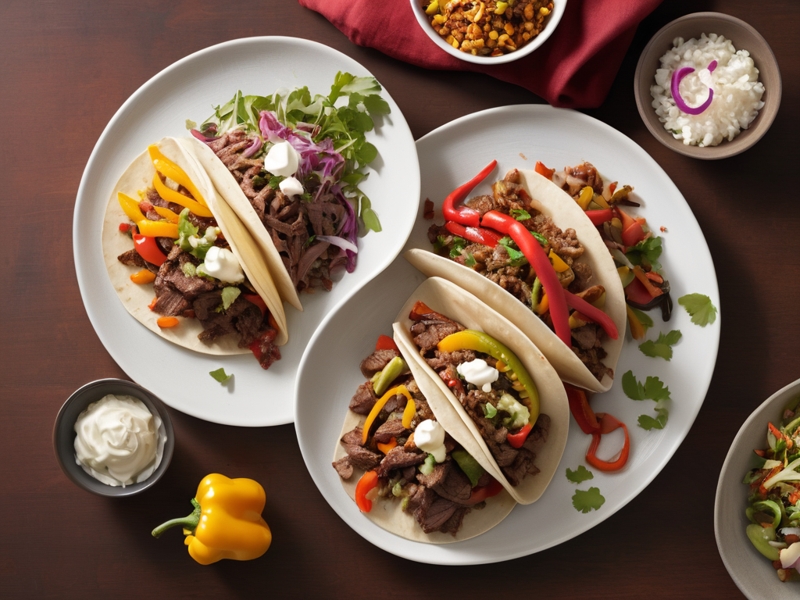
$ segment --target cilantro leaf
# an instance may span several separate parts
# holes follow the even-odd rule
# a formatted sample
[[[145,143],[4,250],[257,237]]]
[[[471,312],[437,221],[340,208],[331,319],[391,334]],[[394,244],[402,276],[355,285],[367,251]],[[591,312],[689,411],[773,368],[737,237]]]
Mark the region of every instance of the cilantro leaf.
[[[233,374],[226,374],[224,368],[220,368],[208,373],[217,381],[223,384],[225,383],[233,377]]]
[[[717,310],[707,295],[695,293],[685,295],[678,299],[678,303],[685,308],[691,317],[692,322],[702,327],[715,322],[716,318]]]
[[[632,264],[639,265],[652,268],[653,271],[661,271],[661,265],[658,259],[662,252],[662,241],[660,237],[654,236],[641,241],[627,251],[625,255]]]
[[[593,473],[584,466],[580,464],[577,469],[573,471],[572,469],[566,467],[566,476],[568,480],[574,483],[578,484],[586,480],[593,479]]]
[[[640,351],[648,357],[661,357],[668,361],[671,360],[673,353],[672,346],[678,342],[682,336],[680,330],[673,330],[665,334],[660,332],[657,341],[647,340],[639,346]]]
[[[505,248],[509,257],[509,266],[520,266],[527,263],[527,259],[521,251],[517,249],[516,244],[509,236],[504,236],[498,243]]]
[[[592,487],[585,491],[577,489],[572,498],[572,504],[577,510],[585,514],[593,510],[597,510],[605,503],[605,499],[600,493],[599,489],[596,487]]]
[[[464,262],[464,265],[470,268],[474,268],[477,263],[472,253],[468,253],[468,254]]]
[[[643,384],[636,379],[631,370],[629,370],[622,376],[622,385],[624,393],[632,400],[640,401],[648,399],[657,401],[667,400],[671,399],[669,390],[658,377],[652,376],[648,376]]]
[[[638,425],[645,430],[659,429],[663,429],[667,422],[668,418],[668,410],[665,408],[656,408],[656,412],[657,416],[654,418],[648,415],[640,415],[638,419]]]
[[[523,209],[512,209],[510,212],[512,217],[518,221],[523,221],[531,219],[531,215],[527,211]]]

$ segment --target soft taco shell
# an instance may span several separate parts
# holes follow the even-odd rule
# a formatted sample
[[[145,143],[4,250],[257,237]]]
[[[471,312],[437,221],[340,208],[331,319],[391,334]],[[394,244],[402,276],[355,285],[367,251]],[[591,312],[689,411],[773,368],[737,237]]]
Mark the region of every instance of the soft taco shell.
[[[464,424],[465,429],[453,428],[451,435],[466,447],[471,443],[477,445],[484,459],[491,467],[488,471],[498,479],[519,504],[531,504],[541,497],[555,473],[565,448],[569,426],[570,413],[565,389],[559,376],[538,348],[510,322],[478,299],[449,281],[433,276],[420,285],[401,310],[394,325],[395,337],[408,357],[408,362],[421,390],[424,382],[433,383],[440,393],[430,396],[449,400],[437,414],[437,418],[449,420],[456,417]],[[509,347],[522,362],[536,384],[540,399],[540,414],[547,414],[551,421],[547,442],[536,456],[536,466],[541,470],[537,475],[525,477],[517,487],[512,486],[502,473],[481,436],[478,428],[446,385],[421,357],[410,335],[410,328],[413,322],[408,316],[418,300],[433,310],[471,329],[483,331]],[[472,441],[463,441],[456,435],[463,435],[467,432]]]
[[[594,392],[608,392],[614,379],[606,374],[602,381],[598,381],[578,358],[538,316],[534,314],[511,294],[476,271],[453,261],[422,249],[410,249],[403,255],[413,265],[427,276],[448,279],[479,298],[517,326],[543,353],[563,380]],[[592,268],[595,283],[603,285],[606,295],[604,310],[616,325],[619,334],[616,340],[606,338],[603,347],[608,355],[602,362],[614,371],[621,352],[626,326],[626,313],[624,293],[614,261],[595,227],[572,198],[548,179],[531,170],[520,170],[521,180],[533,200],[534,207],[549,217],[562,229],[573,228],[586,252],[577,262],[584,262]]]
[[[266,264],[281,298],[299,310],[303,310],[298,294],[289,274],[269,234],[236,180],[225,165],[207,145],[194,138],[187,138],[182,141],[186,150],[192,155],[205,170],[222,198],[231,208],[250,233],[256,245],[260,259]]]
[[[446,544],[466,540],[487,532],[507,517],[517,504],[508,492],[504,490],[498,494],[486,499],[486,506],[479,510],[473,509],[465,517],[456,535],[441,532],[425,533],[422,529],[412,513],[404,512],[400,507],[400,502],[381,498],[372,501],[372,511],[363,514],[374,523],[385,530],[410,540],[432,544]],[[477,444],[475,440],[464,428],[464,423],[450,407],[449,401],[441,395],[438,389],[427,381],[427,376],[423,374],[420,380],[412,367],[412,372],[419,388],[440,425],[496,479],[502,481]],[[333,463],[347,454],[339,441],[343,436],[355,427],[364,423],[366,417],[348,410],[341,433],[337,439],[333,459]],[[340,479],[347,495],[355,501],[356,484],[363,473],[357,469],[349,480]],[[400,347],[401,353],[411,368],[413,361],[408,359],[410,355],[406,348]],[[453,432],[459,430],[459,435]]]
[[[221,355],[245,354],[251,352],[246,348],[239,348],[233,336],[225,336],[209,346],[196,337],[204,330],[196,319],[182,319],[179,327],[163,329],[156,324],[158,316],[148,308],[154,294],[152,286],[135,284],[129,278],[135,270],[119,262],[116,257],[133,248],[130,238],[118,231],[119,224],[130,221],[117,200],[118,191],[136,198],[139,191],[151,187],[155,170],[146,150],[133,161],[120,178],[112,191],[105,213],[102,235],[102,249],[108,274],[118,296],[128,312],[146,327],[161,337],[178,345],[204,354]],[[164,137],[158,144],[159,149],[169,159],[181,166],[203,195],[233,253],[237,256],[248,279],[265,302],[280,329],[274,343],[284,345],[288,339],[285,313],[272,279],[264,266],[252,258],[257,256],[257,248],[250,235],[220,197],[198,163],[183,150],[177,139]]]

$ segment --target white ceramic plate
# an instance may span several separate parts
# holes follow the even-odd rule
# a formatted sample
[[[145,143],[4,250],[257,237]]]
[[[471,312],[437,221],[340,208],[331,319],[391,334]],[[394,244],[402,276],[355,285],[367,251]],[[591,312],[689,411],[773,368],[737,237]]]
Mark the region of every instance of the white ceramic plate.
[[[767,423],[779,424],[783,407],[794,397],[800,393],[800,378],[778,391],[760,405],[744,422],[732,443],[721,470],[716,492],[714,522],[715,534],[719,553],[732,579],[745,596],[753,600],[768,598],[776,600],[797,598],[800,593],[800,585],[796,582],[784,583],[780,581],[770,562],[754,548],[746,535],[745,529],[749,522],[746,516],[748,489],[742,482],[747,471],[753,467],[754,450],[767,448]]]
[[[441,546],[411,542],[389,534],[365,519],[343,491],[330,461],[351,396],[362,379],[358,363],[371,352],[378,334],[390,334],[392,319],[423,277],[404,260],[400,259],[343,304],[327,319],[313,337],[299,369],[295,422],[300,447],[310,473],[328,503],[355,531],[380,548],[412,560],[441,564],[472,564],[496,562],[534,553],[564,542],[604,521],[640,493],[661,471],[686,436],[704,400],[712,375],[718,350],[721,314],[713,325],[702,328],[691,323],[688,314],[676,302],[672,320],[663,324],[659,314],[651,313],[656,324],[647,337],[654,340],[658,333],[678,328],[683,334],[671,361],[645,357],[634,342],[626,341],[618,366],[617,379],[610,391],[592,398],[595,411],[611,413],[628,424],[632,440],[631,458],[623,471],[610,475],[594,470],[594,479],[576,485],[566,480],[565,469],[578,469],[591,439],[572,421],[567,447],[553,481],[540,500],[533,505],[516,507],[509,517],[492,530],[472,540]],[[582,114],[543,106],[520,105],[490,110],[463,117],[432,132],[417,142],[422,178],[422,195],[417,221],[407,246],[429,248],[426,232],[431,222],[421,218],[424,198],[433,200],[440,215],[441,201],[453,188],[468,180],[493,158],[499,159],[498,175],[513,167],[533,168],[537,159],[556,169],[588,159],[607,177],[632,185],[643,204],[641,212],[654,228],[665,227],[662,261],[675,299],[692,292],[707,294],[716,307],[720,306],[715,270],[704,237],[684,198],[662,169],[634,142],[608,126]],[[669,387],[673,400],[665,429],[647,432],[636,425],[639,414],[655,415],[652,401],[635,402],[624,395],[619,379],[629,368],[641,382],[648,376],[657,376]],[[598,509],[585,514],[572,507],[574,491],[598,487],[606,502]],[[611,438],[601,458],[610,459],[615,450]],[[486,183],[475,192],[490,189]]]
[[[236,40],[208,48],[178,61],[148,81],[127,100],[105,128],[89,159],[78,192],[73,225],[73,245],[78,281],[87,313],[102,343],[127,375],[159,396],[169,406],[202,419],[223,424],[246,426],[276,425],[292,422],[296,371],[309,338],[329,311],[387,266],[398,255],[413,225],[416,207],[408,201],[419,194],[418,164],[413,137],[401,112],[386,90],[382,93],[392,111],[368,138],[380,151],[362,190],[371,198],[384,230],[363,237],[356,272],[346,275],[330,292],[302,296],[303,314],[286,305],[290,343],[281,348],[282,359],[265,372],[251,355],[220,357],[198,354],[167,342],[137,323],[121,305],[109,280],[102,258],[101,233],[104,210],[115,182],[131,161],[150,143],[164,136],[184,136],[186,119],[201,123],[213,113],[213,107],[227,102],[236,93],[268,95],[281,88],[308,86],[311,93],[327,94],[338,70],[362,76],[371,74],[354,60],[328,47],[306,40],[282,37],[265,37]],[[221,367],[235,376],[226,386],[219,385],[207,373]]]

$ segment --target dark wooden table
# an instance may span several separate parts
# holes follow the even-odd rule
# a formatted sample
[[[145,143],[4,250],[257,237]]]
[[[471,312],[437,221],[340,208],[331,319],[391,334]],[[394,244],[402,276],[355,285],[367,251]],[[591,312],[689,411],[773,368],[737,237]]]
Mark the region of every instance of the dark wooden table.
[[[681,190],[703,229],[717,269],[724,325],[716,370],[701,413],[678,452],[644,492],[601,525],[553,549],[508,562],[474,567],[437,567],[400,559],[364,541],[331,510],[306,471],[292,426],[246,429],[210,424],[172,410],[178,447],[166,478],[142,496],[114,502],[77,489],[60,471],[53,454],[51,434],[58,407],[73,390],[92,379],[126,376],[100,344],[83,308],[72,258],[72,215],[79,179],[98,136],[123,101],[149,78],[178,59],[207,46],[246,35],[286,35],[317,40],[353,57],[378,77],[399,104],[416,138],[453,119],[488,107],[542,101],[524,90],[474,74],[425,71],[355,46],[322,17],[289,0],[166,2],[30,1],[4,0],[0,6],[0,104],[3,116],[0,168],[3,225],[0,387],[2,391],[0,526],[0,597],[15,598],[140,597],[149,592],[164,597],[439,597],[531,594],[551,598],[731,598],[740,596],[717,552],[713,528],[714,495],[719,471],[731,440],[749,413],[772,392],[799,377],[800,213],[796,181],[800,68],[797,51],[800,5],[796,0],[772,0],[758,4],[743,0],[668,0],[642,23],[608,98],[600,109],[585,111],[631,137],[658,161]],[[780,63],[784,84],[782,109],[769,133],[749,152],[721,162],[696,161],[668,151],[647,132],[635,109],[632,80],[637,57],[652,34],[671,19],[697,10],[723,11],[748,21],[767,38]],[[263,482],[269,495],[265,515],[275,539],[266,557],[247,563],[225,561],[209,568],[193,563],[177,536],[154,541],[148,533],[154,525],[185,510],[201,476],[214,471],[243,474]]]

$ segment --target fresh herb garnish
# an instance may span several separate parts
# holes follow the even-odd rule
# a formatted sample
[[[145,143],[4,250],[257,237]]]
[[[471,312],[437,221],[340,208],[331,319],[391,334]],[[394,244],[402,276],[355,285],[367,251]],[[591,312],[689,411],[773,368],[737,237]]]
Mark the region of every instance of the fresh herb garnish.
[[[468,254],[465,260],[464,265],[470,268],[473,268],[477,263],[477,262],[472,253],[468,253]]]
[[[593,510],[597,510],[605,503],[605,499],[600,493],[599,488],[595,487],[592,487],[587,490],[576,490],[576,491],[572,498],[572,504],[577,510],[585,514]]]
[[[628,308],[632,311],[639,321],[644,329],[645,333],[649,328],[653,327],[654,323],[651,317],[647,313],[636,308],[632,307],[628,304]]]
[[[652,400],[656,402],[655,411],[658,417],[653,417],[646,415],[641,415],[638,420],[639,426],[646,430],[661,429],[666,425],[668,418],[668,411],[667,404],[671,399],[669,388],[665,386],[658,377],[648,376],[643,384],[636,379],[630,369],[622,376],[622,385],[624,393],[630,398],[637,401]]]
[[[582,483],[584,481],[589,480],[594,478],[593,473],[584,466],[580,464],[577,469],[573,471],[572,469],[566,467],[566,476],[569,481],[576,484]]]
[[[627,251],[625,255],[632,264],[648,267],[657,272],[660,272],[662,267],[658,260],[662,252],[662,241],[660,237],[654,236],[641,241]]]
[[[648,340],[639,345],[640,351],[648,357],[661,357],[668,361],[672,359],[673,351],[672,347],[681,339],[682,335],[679,330],[672,330],[666,334],[660,332],[656,341]]]
[[[463,238],[454,235],[451,247],[449,253],[450,258],[454,259],[461,255],[462,251],[466,246],[466,240]]]
[[[241,290],[237,287],[231,286],[227,286],[222,289],[221,296],[222,302],[221,306],[217,308],[217,312],[223,312],[228,310],[228,309],[238,297],[241,293]]]
[[[223,384],[232,378],[233,374],[226,374],[224,368],[220,368],[208,373],[217,381]]]
[[[678,303],[685,308],[691,317],[691,322],[702,327],[715,322],[716,318],[717,310],[707,295],[695,293],[685,295],[678,299]]]
[[[509,257],[509,265],[517,267],[527,263],[527,259],[521,251],[517,249],[516,243],[508,236],[505,236],[497,242],[505,248]]]
[[[527,211],[523,209],[511,209],[510,213],[512,217],[518,221],[523,221],[531,219],[531,215]]]

